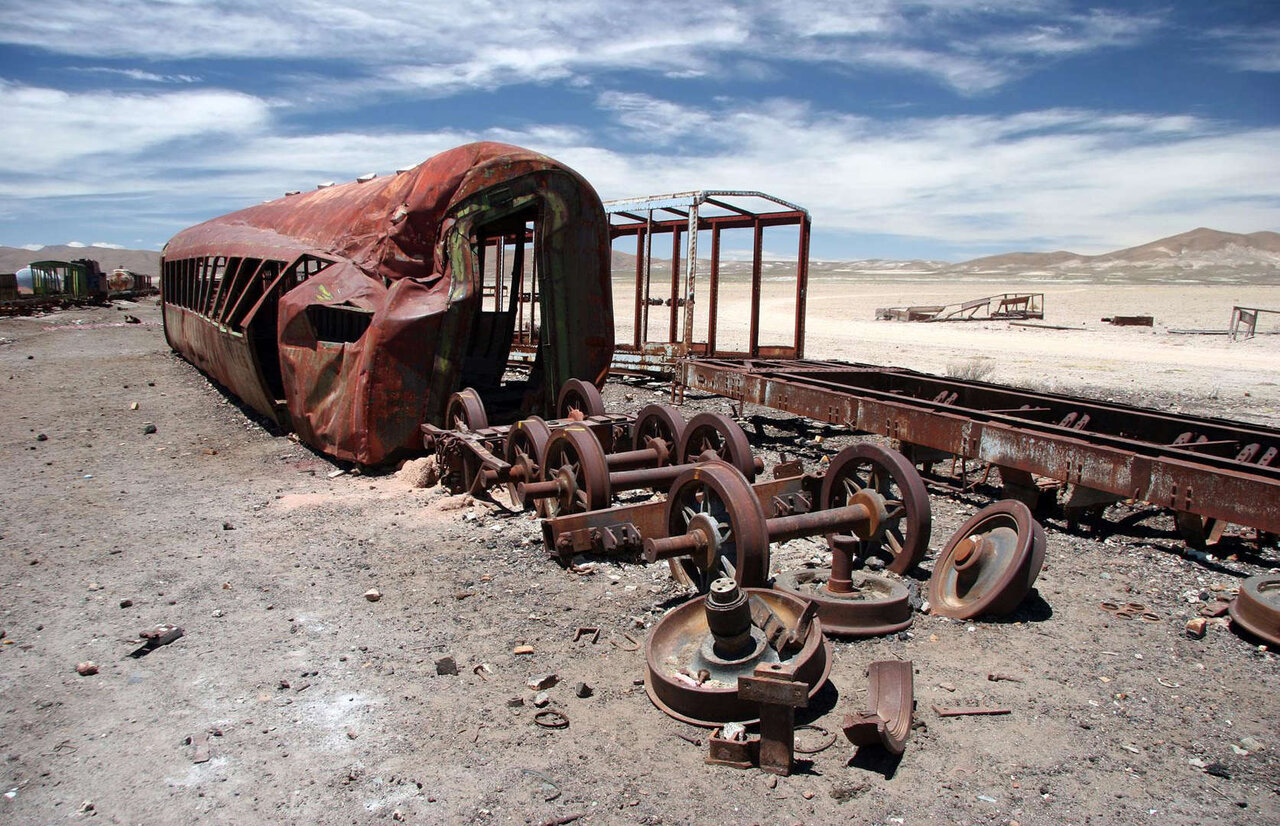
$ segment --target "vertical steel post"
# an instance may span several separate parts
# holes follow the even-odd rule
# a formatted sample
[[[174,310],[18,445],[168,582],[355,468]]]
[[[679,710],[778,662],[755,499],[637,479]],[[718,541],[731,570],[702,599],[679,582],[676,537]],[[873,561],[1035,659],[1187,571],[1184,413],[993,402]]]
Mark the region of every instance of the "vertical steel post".
[[[681,233],[678,227],[672,227],[672,236],[671,278],[669,324],[667,342],[673,344],[678,341],[679,288],[680,276],[679,266],[680,258],[680,239]]]
[[[697,247],[699,204],[696,199],[689,209],[687,252],[683,342],[682,355],[687,355],[692,352],[695,302],[694,302],[697,267]]]
[[[760,313],[761,305],[761,279],[763,226],[758,216],[754,220],[754,237],[752,266],[750,331],[749,338],[749,355],[754,358],[759,356]]]
[[[644,228],[637,233],[634,292],[635,298],[633,329],[633,344],[637,351],[641,351],[643,342],[642,331],[642,320],[643,306],[645,301],[644,276],[645,247],[647,232]]]
[[[794,342],[795,358],[800,359],[804,357],[804,347],[807,295],[807,284],[809,257],[810,233],[810,218],[805,214],[800,225],[798,257],[797,264],[797,279],[795,329]]]
[[[720,250],[720,227],[717,223],[712,229],[712,242],[709,284],[709,315],[707,357],[713,357],[717,354],[716,344],[718,301]]]

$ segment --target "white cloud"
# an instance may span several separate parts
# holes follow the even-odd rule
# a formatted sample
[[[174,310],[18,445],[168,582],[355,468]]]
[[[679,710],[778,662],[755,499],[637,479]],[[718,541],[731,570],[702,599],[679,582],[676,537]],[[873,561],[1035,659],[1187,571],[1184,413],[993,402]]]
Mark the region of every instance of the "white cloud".
[[[693,4],[619,4],[596,0],[532,0],[518,5],[471,0],[425,4],[411,0],[383,0],[371,11],[336,0],[303,0],[270,6],[241,0],[199,3],[126,0],[90,5],[78,0],[45,0],[39,15],[11,3],[0,8],[0,41],[69,54],[92,52],[100,57],[166,60],[201,58],[322,59],[364,67],[364,90],[408,83],[436,96],[518,83],[574,80],[597,71],[634,71],[677,78],[732,73],[741,65],[782,60],[925,74],[966,94],[986,91],[1034,69],[1032,60],[1132,43],[1152,32],[1159,20],[1114,11],[1072,12],[1059,3],[994,0],[981,4],[948,0],[799,0],[781,7],[775,3],[714,0]],[[1020,25],[1013,34],[990,36],[993,26]]]
[[[818,229],[938,239],[957,244],[1017,245],[1021,239],[1053,239],[1087,253],[1112,249],[1202,225],[1247,230],[1280,225],[1280,158],[1272,147],[1280,144],[1280,129],[1229,130],[1223,125],[1184,116],[1121,115],[1066,109],[981,117],[949,117],[886,121],[822,112],[793,102],[777,101],[701,113],[716,124],[717,147],[699,153],[624,155],[564,146],[557,155],[578,167],[606,198],[702,188],[760,189],[809,207]]]
[[[981,244],[989,248],[1048,245],[1096,253],[1203,225],[1243,231],[1280,226],[1280,128],[1238,129],[1195,117],[1051,109],[1000,116],[960,116],[887,120],[824,111],[793,100],[731,101],[701,110],[648,96],[601,95],[619,129],[649,128],[670,141],[641,152],[602,147],[599,133],[546,123],[522,129],[451,130],[370,134],[355,131],[286,137],[250,130],[232,133],[198,153],[146,152],[123,170],[108,158],[83,158],[73,174],[48,175],[37,181],[0,183],[0,195],[30,203],[54,196],[94,198],[94,213],[121,215],[121,225],[175,229],[175,214],[209,216],[327,180],[350,180],[362,172],[413,165],[442,150],[474,140],[501,140],[542,151],[576,168],[607,198],[711,188],[759,189],[810,208],[817,231],[899,235],[958,245]]]
[[[176,84],[198,83],[202,79],[196,75],[180,74],[171,74],[165,75],[134,68],[124,69],[109,67],[77,67],[73,71],[95,74],[104,74],[118,76],[141,82]]]
[[[247,132],[262,127],[267,122],[268,106],[260,99],[236,92],[205,90],[148,95],[105,92],[70,93],[54,89],[10,83],[0,80],[0,110],[6,114],[0,121],[0,144],[5,146],[4,166],[12,173],[58,171],[63,164],[92,155],[131,156],[175,140]]]
[[[1209,38],[1215,42],[1215,60],[1239,71],[1266,73],[1280,72],[1280,24],[1249,29],[1239,28],[1220,28],[1209,32]]]
[[[1070,54],[1132,44],[1163,26],[1159,17],[1128,15],[1106,10],[1094,9],[1087,14],[1080,15],[1070,14],[1049,22],[1037,23],[1017,31],[990,35],[982,38],[982,46],[998,52],[1046,56]]]

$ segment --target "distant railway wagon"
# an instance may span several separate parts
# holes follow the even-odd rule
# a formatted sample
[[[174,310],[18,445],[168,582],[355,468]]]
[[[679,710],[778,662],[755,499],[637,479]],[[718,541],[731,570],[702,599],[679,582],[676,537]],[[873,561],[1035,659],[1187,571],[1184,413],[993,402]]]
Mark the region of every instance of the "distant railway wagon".
[[[155,291],[153,276],[138,274],[124,268],[115,268],[107,277],[108,287],[111,293],[143,293]]]
[[[0,302],[13,301],[18,299],[17,275],[13,273],[0,273]]]
[[[612,357],[613,331],[608,224],[597,193],[580,175],[553,159],[519,147],[478,142],[444,152],[409,170],[292,195],[210,220],[173,236],[163,251],[161,286],[165,335],[172,348],[262,414],[291,429],[315,449],[341,459],[376,465],[421,450],[421,423],[441,424],[449,395],[465,386],[478,389],[493,422],[552,413],[556,389],[571,377],[602,384]],[[507,373],[512,341],[537,338],[537,352],[526,378]]]
[[[97,261],[90,259],[77,259],[69,262],[51,260],[33,262],[16,273],[17,290],[20,297],[35,297],[68,296],[78,298],[88,298],[105,297],[108,291],[107,282]]]

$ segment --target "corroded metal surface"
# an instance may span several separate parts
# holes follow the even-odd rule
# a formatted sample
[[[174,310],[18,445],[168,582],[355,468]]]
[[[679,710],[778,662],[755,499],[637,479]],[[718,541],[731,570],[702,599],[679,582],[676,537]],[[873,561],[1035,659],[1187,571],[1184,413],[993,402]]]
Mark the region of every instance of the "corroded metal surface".
[[[738,677],[753,675],[758,664],[780,662],[793,669],[794,678],[807,686],[807,696],[812,697],[826,682],[832,664],[831,645],[823,635],[820,621],[812,620],[804,632],[799,650],[778,652],[766,642],[758,629],[751,636],[750,650],[740,656],[716,648],[703,598],[697,597],[672,610],[655,625],[645,643],[646,670],[645,688],[654,704],[674,718],[698,726],[712,727],[735,721],[750,725],[759,719],[757,704],[739,696]],[[760,600],[788,628],[798,627],[807,610],[807,603],[798,597],[765,589],[742,589],[746,598]]]
[[[684,386],[896,439],[908,449],[924,448],[1050,478],[1081,487],[1280,534],[1280,430],[1222,419],[1169,414],[1125,405],[938,377],[906,370],[840,362],[685,359],[676,379]]]
[[[851,568],[851,558],[881,557],[887,562],[887,569],[899,574],[908,572],[923,560],[928,548],[932,525],[931,505],[924,483],[914,466],[899,453],[871,443],[860,443],[844,449],[832,460],[825,477],[822,492],[822,510],[841,507],[852,503],[863,490],[874,491],[883,499],[887,510],[873,532],[864,537],[851,534],[830,534],[827,538],[834,554],[830,590],[839,590],[848,579]]]
[[[486,398],[512,396],[512,421],[521,415],[553,413],[554,390],[572,377],[602,383],[611,357],[613,333],[607,222],[596,192],[578,174],[544,155],[502,144],[477,143],[444,152],[416,167],[391,175],[289,196],[208,221],[175,235],[164,249],[162,284],[166,337],[173,348],[262,413],[293,429],[314,448],[339,458],[375,465],[420,449],[420,424],[442,422],[447,397],[461,386],[474,384]],[[499,387],[523,298],[537,291],[542,335],[530,381],[522,388]],[[505,244],[518,249],[510,285],[499,270],[495,295],[484,251]],[[525,266],[525,244],[532,246],[530,267]]]
[[[829,586],[829,570],[803,569],[799,571],[782,571],[774,578],[774,588],[795,594],[816,604],[825,632],[832,636],[856,638],[879,636],[896,633],[910,627],[913,618],[907,589],[902,583],[889,578],[860,573],[853,574],[847,591],[833,592]]]
[[[1280,575],[1271,574],[1248,578],[1241,584],[1239,592],[1229,609],[1233,623],[1256,637],[1276,646],[1280,646]]]
[[[1002,615],[1013,611],[1029,592],[1042,567],[1046,543],[1045,530],[1033,517],[1026,505],[1015,500],[1003,500],[981,510],[955,532],[938,556],[929,584],[929,597],[933,612],[953,618],[966,619],[984,615]]]
[[[859,746],[880,744],[892,754],[899,755],[904,752],[906,742],[910,735],[914,705],[913,666],[911,661],[890,660],[873,662],[868,669],[869,689],[866,711],[845,716],[842,728],[850,742]]]

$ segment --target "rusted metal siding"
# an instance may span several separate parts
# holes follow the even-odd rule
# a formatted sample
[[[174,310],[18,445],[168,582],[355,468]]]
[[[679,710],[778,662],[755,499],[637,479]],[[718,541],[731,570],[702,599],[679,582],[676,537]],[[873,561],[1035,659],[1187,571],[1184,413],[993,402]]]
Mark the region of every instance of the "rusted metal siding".
[[[608,264],[608,226],[597,194],[577,173],[538,153],[502,144],[480,142],[441,153],[415,168],[393,175],[289,196],[205,222],[176,235],[165,248],[166,263],[226,256],[284,261],[292,266],[309,256],[329,263],[318,273],[280,284],[238,320],[224,317],[236,296],[218,297],[204,280],[193,310],[166,307],[166,334],[171,346],[256,407],[277,408],[268,373],[276,366],[247,362],[235,335],[254,341],[278,299],[275,321],[283,408],[301,438],[324,453],[366,464],[377,464],[420,449],[420,423],[440,420],[448,394],[456,390],[479,298],[479,270],[471,259],[469,233],[514,199],[536,210],[545,237],[547,330],[540,357],[543,383],[553,388],[571,377],[602,383],[612,354],[612,310]],[[363,333],[354,341],[322,341],[308,312],[318,306],[329,312],[361,314]],[[169,279],[180,291],[190,289],[184,276]],[[220,317],[210,317],[207,308],[222,308]]]

